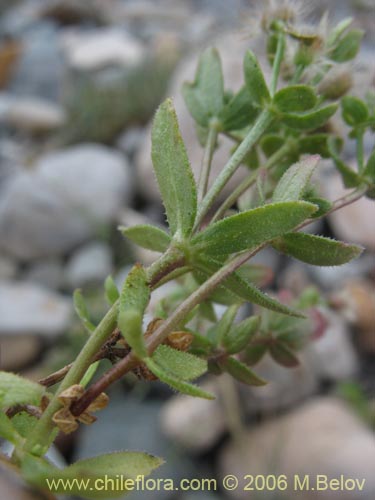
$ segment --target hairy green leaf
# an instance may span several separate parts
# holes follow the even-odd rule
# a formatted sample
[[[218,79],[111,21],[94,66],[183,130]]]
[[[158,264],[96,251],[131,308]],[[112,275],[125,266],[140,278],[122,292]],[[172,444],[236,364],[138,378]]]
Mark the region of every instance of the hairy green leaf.
[[[8,372],[0,371],[0,408],[3,409],[19,404],[29,404],[38,406],[42,397],[45,392],[45,387],[20,376]]]
[[[179,378],[186,381],[193,380],[199,377],[207,371],[207,361],[196,356],[183,351],[177,350],[162,344],[157,347],[152,356],[153,361],[157,363],[162,369],[167,371]]]
[[[236,271],[223,282],[223,286],[229,289],[233,294],[249,302],[274,311],[291,316],[298,317],[304,317],[301,313],[277,301],[258,289],[258,288],[248,281],[243,279]],[[194,263],[201,271],[209,276],[221,268],[222,264],[214,259],[201,256]]]
[[[200,397],[206,399],[215,399],[214,395],[211,394],[194,385],[187,382],[177,377],[173,374],[165,370],[156,363],[154,362],[152,358],[146,358],[145,362],[150,371],[156,375],[160,380],[168,385],[172,388],[182,393],[195,397]]]
[[[111,305],[115,303],[118,299],[120,295],[117,286],[112,277],[113,276],[108,276],[105,281],[104,283],[104,287],[107,301]]]
[[[301,112],[310,110],[317,104],[317,97],[312,87],[305,85],[291,85],[280,90],[274,95],[273,101],[278,110],[282,112]]]
[[[235,354],[243,350],[248,344],[251,339],[256,333],[259,327],[260,323],[260,316],[252,316],[233,326],[223,337],[222,343],[228,354]]]
[[[298,358],[294,353],[288,346],[281,342],[276,341],[270,344],[269,348],[269,352],[273,359],[279,364],[285,367],[290,368],[296,367],[300,364]]]
[[[258,112],[257,108],[253,104],[248,91],[247,87],[242,87],[237,94],[235,94],[229,102],[225,106],[219,116],[222,126],[225,131],[230,131],[239,130],[247,126],[253,122]]]
[[[191,114],[197,123],[204,127],[208,127],[210,119],[219,115],[224,105],[224,86],[220,56],[217,50],[213,48],[208,48],[200,57],[194,83],[184,83],[182,91],[186,104]]]
[[[89,316],[88,310],[81,291],[82,290],[78,289],[74,291],[73,296],[74,307],[77,314],[87,331],[91,333],[95,330],[95,325],[90,321]]]
[[[44,488],[48,487],[52,493],[66,494],[66,480],[70,480],[71,487],[69,493],[83,498],[94,499],[106,499],[120,497],[135,490],[135,481],[138,476],[147,476],[155,469],[163,464],[163,460],[159,458],[143,452],[124,451],[105,454],[96,457],[80,460],[63,469],[59,469],[43,459],[28,455],[22,461],[21,468],[23,477],[32,484]],[[106,488],[92,488],[96,479],[104,477],[108,480],[112,480],[110,489]],[[124,480],[116,481],[120,477]],[[104,486],[104,481],[99,486]],[[53,478],[57,481],[52,482]],[[81,479],[76,482],[77,478]]]
[[[263,206],[237,214],[219,221],[211,225],[192,239],[192,243],[196,253],[201,252],[213,255],[223,255],[242,251],[251,248],[268,241],[289,231],[308,218],[315,212],[317,207],[312,204],[300,201],[287,201],[285,202],[275,203]]]
[[[298,148],[300,153],[313,155],[317,154],[324,158],[329,158],[330,155],[327,142],[330,134],[320,133],[316,134],[310,135],[303,137],[298,138]]]
[[[4,413],[0,411],[0,437],[14,444],[18,443],[20,441],[21,437],[18,433],[14,426],[12,422]]]
[[[118,321],[119,327],[123,335],[138,357],[142,358],[147,355],[142,328],[143,316],[150,298],[150,289],[147,282],[147,275],[145,270],[141,265],[136,264],[129,273],[125,281],[120,297]]]
[[[329,105],[309,111],[297,113],[298,112],[290,113],[283,113],[281,120],[289,127],[298,130],[314,130],[325,125],[325,124],[331,116],[333,116],[337,109],[337,104],[329,104]]]
[[[328,47],[331,47],[335,45],[353,21],[354,20],[351,17],[345,18],[341,21],[333,28],[331,32],[327,38],[326,43]]]
[[[304,191],[307,187],[312,175],[320,160],[320,156],[314,155],[306,158],[292,165],[283,175],[275,189],[273,195],[273,202],[281,202],[300,200]]]
[[[232,325],[236,316],[238,309],[239,305],[233,305],[228,308],[220,319],[215,325],[211,327],[207,334],[207,338],[211,341],[213,345],[218,346],[222,340],[228,332]]]
[[[342,115],[345,122],[350,126],[354,127],[361,124],[367,120],[369,115],[367,107],[365,103],[360,99],[356,97],[350,96],[346,96],[341,100],[342,110]]]
[[[128,238],[135,243],[140,246],[147,249],[159,252],[163,252],[166,251],[170,244],[171,240],[170,236],[164,231],[154,226],[144,224],[146,225],[138,225],[130,227],[126,227],[122,226],[119,228],[124,236]]]
[[[338,154],[337,147],[337,142],[335,137],[330,137],[328,140],[328,145],[329,151],[336,166],[342,177],[344,185],[347,188],[355,187],[359,186],[362,182],[361,177],[346,164],[342,161]]]
[[[172,235],[176,233],[181,237],[185,237],[190,234],[195,220],[197,204],[196,186],[183,141],[179,129],[176,114],[171,100],[167,99],[158,109],[155,116],[152,131],[152,159],[157,180],[166,210],[167,217]]]
[[[298,232],[300,233],[290,233],[285,235],[274,242],[273,246],[285,254],[290,255],[306,263],[319,266],[334,266],[344,264],[357,257],[362,253],[363,249],[356,245],[350,245],[342,242],[319,236]]]
[[[244,68],[246,88],[247,88],[250,98],[252,104],[256,107],[263,107],[264,104],[270,101],[270,96],[268,88],[264,78],[263,73],[259,64],[258,60],[255,55],[252,51],[248,50],[246,53],[244,60]]]
[[[258,342],[260,343],[254,343],[249,345],[245,350],[241,358],[246,364],[252,366],[258,363],[264,356],[268,350],[268,345],[265,343]]]
[[[243,363],[233,357],[229,357],[223,362],[219,363],[225,371],[232,375],[235,379],[248,385],[253,386],[264,386],[267,382],[258,376]]]
[[[351,30],[340,39],[336,41],[335,45],[331,51],[329,52],[329,56],[333,61],[341,63],[348,61],[354,58],[357,54],[359,50],[364,33],[364,31],[357,29]]]

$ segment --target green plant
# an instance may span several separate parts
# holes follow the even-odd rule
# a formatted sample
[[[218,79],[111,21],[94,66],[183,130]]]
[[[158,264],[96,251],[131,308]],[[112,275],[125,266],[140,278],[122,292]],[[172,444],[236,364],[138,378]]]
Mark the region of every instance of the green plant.
[[[0,373],[0,400],[4,413],[0,413],[0,434],[16,446],[11,460],[31,483],[44,487],[46,478],[94,477],[97,473],[115,475],[119,470],[130,477],[147,474],[161,463],[160,459],[142,453],[128,452],[108,455],[77,463],[62,470],[53,467],[44,457],[58,430],[69,432],[77,428],[78,422],[91,423],[96,419],[91,413],[104,407],[108,399],[103,391],[130,371],[147,380],[159,379],[178,391],[193,396],[211,399],[212,395],[191,382],[208,371],[215,374],[227,372],[243,383],[258,386],[266,383],[250,367],[268,351],[276,361],[288,367],[298,364],[296,352],[313,332],[313,321],[303,314],[319,302],[319,294],[311,288],[295,300],[271,297],[258,288],[266,278],[264,269],[247,262],[266,245],[309,264],[327,266],[343,264],[358,256],[363,250],[357,246],[301,232],[309,223],[365,196],[375,197],[375,150],[365,161],[362,135],[375,127],[374,98],[368,95],[366,100],[342,95],[348,88],[340,90],[329,84],[331,72],[357,54],[362,34],[343,21],[324,39],[317,31],[301,32],[289,17],[264,17],[263,24],[267,34],[267,53],[272,66],[271,84],[267,85],[256,56],[249,50],[244,57],[245,84],[235,93],[225,90],[219,55],[214,49],[207,50],[200,59],[195,81],[184,86],[183,91],[187,105],[196,123],[198,136],[205,148],[199,182],[194,179],[171,100],[166,100],[157,110],[152,131],[152,156],[155,173],[166,211],[169,231],[147,225],[121,229],[125,236],[142,247],[160,252],[161,256],[148,268],[136,263],[119,292],[110,276],[104,284],[110,308],[98,325],[93,325],[81,293],[77,291],[74,296],[76,310],[90,336],[74,362],[36,384],[9,373]],[[322,157],[333,159],[350,194],[332,202],[323,198],[310,180]],[[357,141],[358,170],[352,169],[339,158],[343,141],[332,132],[328,122],[341,105],[343,120],[351,127],[350,136]],[[210,183],[210,169],[221,133],[233,138],[234,152],[217,178]],[[179,283],[176,291],[159,304],[158,315],[144,328],[144,318],[153,290],[172,279]],[[227,199],[219,203],[219,194],[239,167],[247,169],[248,174]],[[246,302],[254,303],[261,312],[236,323],[237,310]],[[109,358],[114,365],[87,388],[102,358]],[[240,202],[235,213],[229,210],[250,187],[253,195],[245,208]],[[226,313],[218,320],[216,316],[213,303],[226,304]],[[46,389],[60,381],[60,385],[54,395]],[[90,492],[76,491],[80,495],[91,499]]]

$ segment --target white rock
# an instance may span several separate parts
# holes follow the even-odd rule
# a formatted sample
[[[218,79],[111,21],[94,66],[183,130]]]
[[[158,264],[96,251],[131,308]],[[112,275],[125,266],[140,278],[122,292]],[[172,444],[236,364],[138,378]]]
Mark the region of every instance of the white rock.
[[[94,242],[84,246],[75,252],[69,261],[66,268],[66,282],[72,289],[90,284],[103,282],[106,277],[112,272],[112,260],[111,251],[107,244]]]
[[[140,42],[125,32],[109,28],[93,30],[89,32],[69,32],[64,35],[63,40],[63,44],[69,64],[74,68],[86,71],[99,69],[105,66],[113,64],[122,66],[138,64],[142,60],[144,53],[144,49]]]
[[[25,97],[21,98],[13,98],[9,101],[6,109],[1,114],[1,118],[6,124],[19,130],[35,134],[49,132],[53,131],[61,127],[65,121],[65,114],[63,109],[58,105],[49,101],[34,97]]]
[[[330,398],[319,398],[285,415],[260,425],[256,428],[244,434],[240,442],[230,442],[224,450],[220,460],[220,477],[224,477],[228,474],[235,474],[240,480],[239,487],[230,493],[232,498],[249,499],[249,492],[244,490],[244,486],[250,479],[244,479],[245,474],[258,475],[283,474],[287,476],[288,489],[282,492],[282,497],[291,500],[372,500],[375,492],[375,477],[373,471],[375,460],[375,442],[374,435],[352,412],[343,402]],[[316,475],[327,475],[329,479],[344,477],[361,480],[365,479],[363,492],[356,489],[350,491],[343,489],[335,492],[329,489],[316,491]],[[296,474],[303,481],[305,475],[309,476],[311,489],[302,491],[294,487],[294,478]]]
[[[203,451],[208,449],[214,445],[226,429],[226,425],[225,414],[218,400],[211,401],[182,395],[177,395],[170,399],[164,405],[160,415],[160,420],[163,432],[175,442],[192,451]],[[211,392],[217,392],[217,388],[211,384],[206,384],[203,388]]]
[[[374,228],[375,212],[375,204],[373,200],[363,197],[361,199],[341,209],[334,212],[328,216],[334,233],[340,239],[351,242],[360,244],[370,250],[375,250],[375,232]],[[342,181],[338,174],[329,178],[328,182],[325,183],[326,193],[327,197],[331,200],[337,199],[350,192],[342,187]]]
[[[193,120],[186,107],[181,92],[183,81],[193,81],[197,66],[200,53],[204,50],[204,47],[181,62],[171,84],[168,95],[173,97],[175,107],[179,121],[180,130],[186,146],[190,162],[196,179],[198,179],[203,154],[203,150],[198,141]],[[244,84],[243,69],[243,58],[246,51],[249,47],[249,40],[245,37],[236,33],[223,34],[219,39],[210,42],[210,46],[216,46],[222,58],[225,87],[236,91]],[[145,133],[145,139],[136,156],[136,163],[139,175],[140,187],[148,198],[154,201],[161,200],[154,175],[152,175],[151,150],[151,125]],[[233,142],[220,135],[220,146],[213,158],[213,164],[211,180],[216,177],[230,156],[230,151],[233,147]],[[244,172],[240,169],[226,187],[222,193],[229,194],[237,184],[239,179],[243,177]]]
[[[350,333],[348,325],[341,315],[325,310],[324,315],[328,323],[328,327],[320,338],[310,343],[306,349],[306,353],[308,357],[308,363],[311,367],[321,378],[336,381],[347,379],[354,376],[357,372],[359,368],[359,361],[350,338]]]
[[[70,322],[72,309],[71,301],[39,286],[28,283],[16,282],[18,283],[2,282],[0,285],[0,335],[33,334],[43,336],[54,336],[63,333],[68,327]]]
[[[25,260],[59,254],[68,251],[97,233],[99,229],[113,221],[124,200],[131,198],[132,182],[130,169],[125,159],[118,153],[106,147],[92,144],[85,144],[49,154],[41,158],[32,171],[25,171],[12,177],[4,188],[0,203],[0,246],[10,254]]]
[[[52,259],[45,259],[41,261],[32,264],[32,266],[28,270],[23,277],[24,280],[39,284],[44,286],[50,289],[58,289],[63,285],[64,269],[62,263],[56,259],[50,258]]]

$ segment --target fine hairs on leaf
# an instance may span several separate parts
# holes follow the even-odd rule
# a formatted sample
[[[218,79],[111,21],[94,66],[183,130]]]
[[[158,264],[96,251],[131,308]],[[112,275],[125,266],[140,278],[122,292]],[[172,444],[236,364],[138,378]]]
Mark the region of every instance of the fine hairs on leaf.
[[[197,139],[202,146],[201,172],[194,177],[172,100],[168,98],[156,110],[151,131],[151,153],[153,170],[167,217],[157,226],[148,223],[118,228],[132,244],[159,253],[152,262],[134,264],[119,290],[110,275],[99,292],[108,309],[100,321],[92,311],[93,322],[81,290],[74,291],[74,307],[86,333],[86,342],[76,356],[65,366],[36,383],[12,373],[0,371],[0,436],[15,446],[10,462],[33,487],[45,489],[47,479],[93,479],[106,475],[113,480],[120,474],[129,479],[146,476],[163,463],[163,459],[138,451],[123,451],[80,460],[62,469],[54,467],[45,456],[59,430],[68,433],[76,430],[79,424],[91,424],[97,419],[90,413],[102,409],[108,401],[107,390],[127,375],[127,385],[139,378],[147,385],[156,379],[176,392],[199,398],[214,399],[215,395],[199,387],[200,378],[230,375],[236,382],[256,387],[268,383],[251,369],[267,354],[273,362],[290,369],[300,364],[298,352],[311,338],[316,329],[313,313],[319,314],[318,306],[324,303],[330,308],[323,294],[309,288],[292,298],[287,291],[267,293],[266,287],[280,284],[279,271],[255,264],[250,260],[266,247],[311,265],[332,266],[344,264],[359,256],[363,250],[360,246],[304,232],[307,225],[366,196],[375,199],[375,148],[367,155],[364,138],[375,132],[375,96],[350,95],[351,77],[342,85],[336,85],[335,71],[357,55],[363,35],[347,18],[325,34],[320,28],[307,33],[297,20],[285,17],[281,8],[271,18],[264,16],[261,24],[266,40],[265,52],[270,66],[270,77],[255,53],[249,50],[243,56],[243,75],[235,89],[227,88],[219,52],[214,48],[207,48],[201,56],[192,82],[183,84],[183,97],[196,127]],[[327,200],[314,174],[319,174],[319,158],[330,159],[348,192],[337,200]],[[84,498],[118,498],[131,491],[124,482],[114,492],[72,489],[71,494]],[[217,176],[213,176],[214,168],[224,138],[232,142],[231,152]],[[342,153],[347,139],[355,142],[356,165],[346,163]],[[232,409],[233,397],[222,392],[223,405]],[[67,493],[59,482],[49,489],[54,493]],[[160,300],[154,292],[163,285],[168,289]],[[237,182],[233,175],[242,170],[243,180]],[[125,404],[121,425],[127,429]],[[122,255],[120,261],[129,262],[129,255]],[[319,331],[326,328],[318,317]],[[47,388],[58,384],[57,389],[47,393]],[[229,180],[234,185],[227,194]]]

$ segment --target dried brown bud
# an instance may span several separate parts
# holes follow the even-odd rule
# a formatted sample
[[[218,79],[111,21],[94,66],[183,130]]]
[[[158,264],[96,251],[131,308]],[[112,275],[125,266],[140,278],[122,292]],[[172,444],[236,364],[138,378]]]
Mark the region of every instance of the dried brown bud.
[[[318,92],[328,99],[332,99],[332,100],[340,98],[348,92],[352,86],[353,82],[353,78],[351,73],[348,68],[343,68],[335,67],[327,74],[321,82],[318,87]]]

